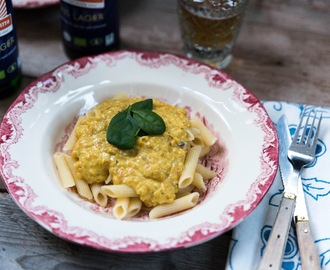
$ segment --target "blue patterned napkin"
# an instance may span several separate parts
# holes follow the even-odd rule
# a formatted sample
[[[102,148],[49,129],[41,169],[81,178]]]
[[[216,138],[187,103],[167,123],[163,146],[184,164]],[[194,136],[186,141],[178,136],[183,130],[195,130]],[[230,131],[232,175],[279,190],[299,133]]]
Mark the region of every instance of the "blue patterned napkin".
[[[304,170],[302,174],[302,181],[313,233],[317,250],[319,255],[322,269],[330,269],[330,152],[327,148],[330,144],[330,108],[320,107],[316,107],[315,110],[323,113],[323,117],[318,141],[316,158],[313,164],[309,168]],[[283,190],[283,187],[279,172],[272,186],[262,201],[254,211],[240,224],[234,229],[227,262],[226,270],[242,270],[257,269],[263,253],[277,213]],[[289,124],[290,134],[294,133],[302,112],[304,106],[296,103],[280,102],[267,102],[263,103],[270,117],[275,124],[283,114],[286,115]],[[302,269],[300,259],[298,245],[293,226],[291,227],[285,252],[282,265],[282,269],[289,270],[295,270]],[[307,110],[312,110],[313,106],[306,106]]]

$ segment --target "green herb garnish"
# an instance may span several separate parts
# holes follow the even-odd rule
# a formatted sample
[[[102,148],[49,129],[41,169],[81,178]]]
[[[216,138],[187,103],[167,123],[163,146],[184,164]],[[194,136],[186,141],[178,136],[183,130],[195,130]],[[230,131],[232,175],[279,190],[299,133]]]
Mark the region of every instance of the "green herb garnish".
[[[137,102],[133,104],[128,106],[128,108],[120,112],[112,118],[108,127],[106,137],[107,135],[107,141],[120,149],[125,150],[133,149],[135,145],[138,136],[155,135],[159,135],[163,134],[166,128],[163,119],[159,115],[152,111],[153,107],[153,99],[146,99],[146,100]]]

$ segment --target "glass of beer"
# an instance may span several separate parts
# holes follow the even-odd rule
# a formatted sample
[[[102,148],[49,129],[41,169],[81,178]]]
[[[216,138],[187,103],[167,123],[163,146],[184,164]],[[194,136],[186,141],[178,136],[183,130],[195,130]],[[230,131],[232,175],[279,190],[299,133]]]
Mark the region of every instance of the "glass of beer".
[[[178,10],[181,33],[185,50],[188,57],[200,60],[218,68],[225,68],[231,61],[232,57],[231,53],[241,26],[247,0],[178,0]]]

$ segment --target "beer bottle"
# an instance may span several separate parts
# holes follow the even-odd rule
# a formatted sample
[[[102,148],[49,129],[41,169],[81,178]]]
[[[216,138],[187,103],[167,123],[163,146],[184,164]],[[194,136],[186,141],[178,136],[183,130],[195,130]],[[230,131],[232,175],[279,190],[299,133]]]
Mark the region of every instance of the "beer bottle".
[[[13,93],[18,88],[21,77],[21,71],[18,50],[18,46],[17,39],[16,30],[13,17],[13,8],[11,0],[0,0],[0,98],[3,98]]]
[[[120,42],[119,37],[119,19],[118,0],[61,0],[61,22],[62,40],[66,54],[72,59],[83,56],[96,54],[119,49]]]

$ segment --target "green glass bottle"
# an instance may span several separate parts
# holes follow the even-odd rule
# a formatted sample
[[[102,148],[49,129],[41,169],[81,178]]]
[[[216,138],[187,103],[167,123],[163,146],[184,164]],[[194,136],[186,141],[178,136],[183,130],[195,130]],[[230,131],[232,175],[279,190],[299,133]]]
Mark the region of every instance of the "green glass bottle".
[[[13,8],[11,0],[0,0],[0,98],[4,98],[14,93],[17,89],[19,85],[21,77],[21,67],[19,58],[18,45],[17,39],[16,30],[13,17]]]
[[[60,0],[61,10],[61,24],[63,45],[66,53],[71,59],[84,56],[97,54],[118,49],[120,45],[119,32],[119,19],[118,0]]]

